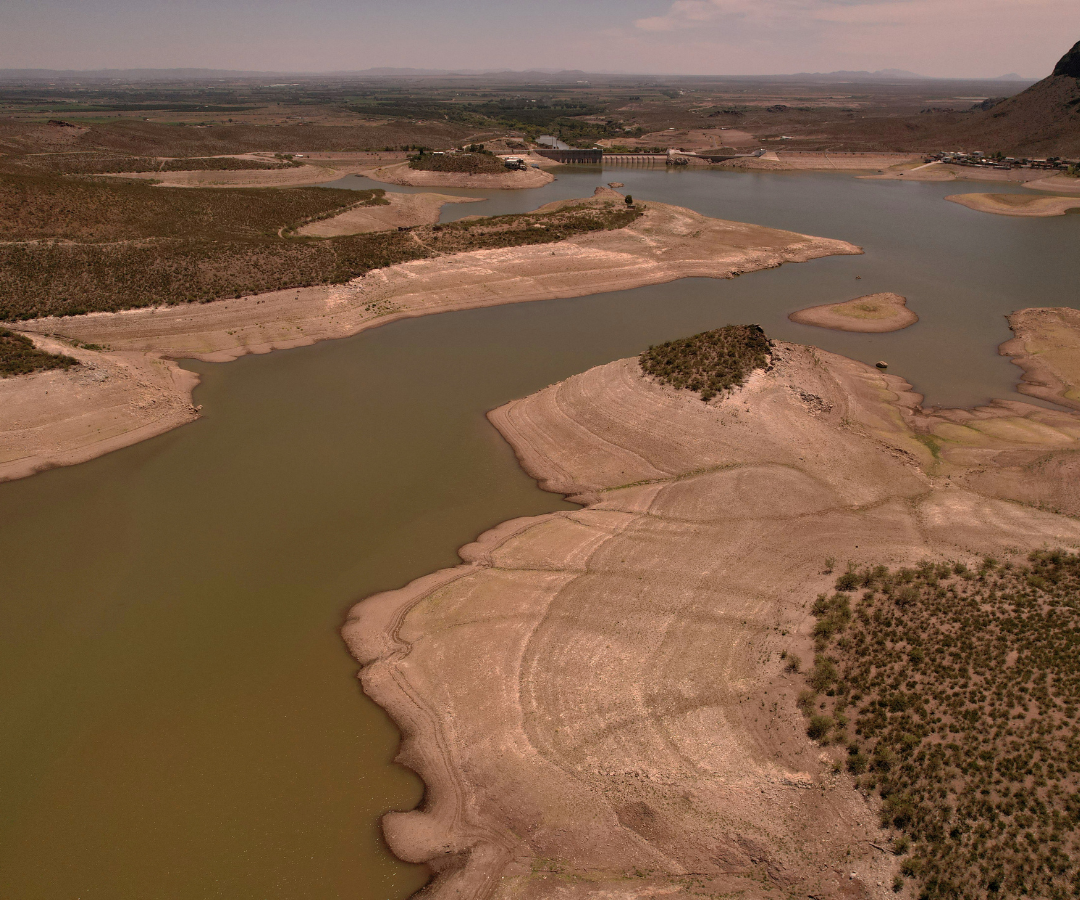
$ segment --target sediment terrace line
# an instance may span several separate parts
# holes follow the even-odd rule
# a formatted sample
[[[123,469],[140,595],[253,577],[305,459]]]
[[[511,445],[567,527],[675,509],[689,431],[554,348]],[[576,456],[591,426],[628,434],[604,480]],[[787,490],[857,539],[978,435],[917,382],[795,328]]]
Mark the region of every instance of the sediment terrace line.
[[[192,358],[215,362],[342,337],[404,318],[491,305],[578,296],[666,282],[692,276],[726,278],[738,273],[831,255],[862,253],[849,243],[705,217],[691,211],[663,204],[649,204],[643,215],[626,228],[585,234],[557,243],[470,252],[401,264],[371,272],[344,285],[289,289],[218,302],[19,322],[18,330],[42,341],[67,348],[70,341],[109,347],[110,351],[66,350],[89,364],[108,369],[111,355],[142,356],[168,368],[172,394],[168,402],[177,412],[155,431],[137,410],[141,394],[132,386],[132,415],[124,420],[123,435],[92,447],[68,426],[74,408],[81,414],[106,417],[101,394],[80,390],[76,375],[51,381],[48,395],[41,389],[37,405],[44,437],[24,431],[10,412],[41,383],[41,374],[0,381],[0,480],[21,477],[47,467],[85,460],[191,420],[198,415],[190,400],[196,380],[169,360]],[[602,188],[595,203],[623,197]],[[560,201],[540,210],[559,209],[570,201]]]
[[[833,579],[821,571],[825,556],[878,563],[1022,549],[1047,541],[1080,545],[1080,521],[1015,504],[1013,476],[1060,441],[1021,444],[978,428],[1006,420],[1080,438],[1077,418],[1019,404],[969,414],[970,440],[954,440],[934,458],[914,429],[930,435],[952,423],[921,409],[906,383],[848,359],[780,344],[772,372],[757,372],[740,392],[713,404],[645,380],[632,359],[598,367],[490,414],[528,472],[547,486],[588,501],[586,510],[553,514],[488,533],[461,552],[472,568],[434,593],[417,586],[357,604],[344,631],[362,661],[371,660],[385,607],[394,606],[411,652],[393,662],[444,734],[457,742],[454,753],[427,765],[425,737],[405,723],[405,759],[440,797],[438,778],[453,777],[462,812],[453,815],[434,799],[417,812],[387,816],[386,833],[393,849],[409,860],[426,860],[435,872],[434,896],[511,897],[666,894],[696,887],[764,898],[776,890],[821,896],[883,896],[895,860],[874,855],[876,814],[808,740],[794,700],[799,683],[784,674],[778,651],[807,648],[808,602]],[[395,717],[397,700],[383,674],[372,694]],[[806,408],[793,388],[813,392],[831,405],[828,413]],[[688,514],[694,520],[673,526],[655,515]],[[674,474],[660,481],[650,476],[658,464]],[[758,504],[768,517],[738,514]],[[741,428],[721,424],[737,411]],[[607,527],[599,538],[584,522]]]

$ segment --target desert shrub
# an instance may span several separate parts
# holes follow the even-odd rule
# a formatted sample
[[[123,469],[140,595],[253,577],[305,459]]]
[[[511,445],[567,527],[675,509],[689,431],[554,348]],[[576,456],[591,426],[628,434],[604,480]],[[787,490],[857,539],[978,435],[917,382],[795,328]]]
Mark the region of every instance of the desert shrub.
[[[810,719],[807,728],[807,733],[810,738],[814,740],[822,740],[827,736],[833,725],[833,721],[830,716],[820,715],[813,715]]]
[[[651,347],[640,356],[640,366],[644,373],[676,388],[698,392],[704,401],[742,385],[751,372],[768,365],[773,345],[758,325],[729,325],[722,328]]]
[[[228,156],[161,159],[154,157],[92,152],[88,153],[51,153],[23,157],[18,160],[21,168],[47,173],[88,175],[93,174],[115,174],[157,172],[198,171],[274,170],[302,165],[289,158],[281,157],[274,159],[241,158]]]
[[[0,327],[0,377],[9,377],[49,369],[64,369],[79,365],[78,360],[65,355],[53,354],[37,349],[28,337]]]
[[[477,152],[451,153],[441,154],[421,153],[410,159],[409,164],[410,168],[427,171],[469,174],[499,174],[507,171],[503,160],[487,151]]]
[[[422,226],[409,232],[377,232],[324,239],[290,236],[294,225],[343,210],[359,202],[385,202],[377,190],[369,195],[328,189],[246,190],[163,190],[141,185],[106,185],[107,193],[62,194],[22,211],[9,197],[6,209],[17,221],[0,225],[36,239],[0,243],[0,321],[213,300],[293,287],[344,282],[373,270],[411,260],[482,249],[552,243],[580,233],[620,228],[634,221],[642,212],[593,201],[569,205],[552,212],[468,219],[444,225]],[[77,218],[78,198],[121,197],[130,216],[107,209],[89,209],[84,219]],[[4,211],[2,183],[0,177],[0,212]]]
[[[1080,875],[1080,555],[1054,550],[1032,553],[1023,566],[985,558],[976,576],[965,564],[926,563],[909,569],[847,569],[844,586],[867,588],[858,602],[845,593],[818,596],[812,605],[820,651],[799,704],[809,717],[808,734],[820,740],[828,732],[823,723],[849,715],[855,736],[848,740],[847,768],[864,789],[879,792],[883,824],[896,832],[895,852],[913,851],[902,863],[902,874],[917,882],[919,897],[965,900],[1024,896],[1075,897]]]

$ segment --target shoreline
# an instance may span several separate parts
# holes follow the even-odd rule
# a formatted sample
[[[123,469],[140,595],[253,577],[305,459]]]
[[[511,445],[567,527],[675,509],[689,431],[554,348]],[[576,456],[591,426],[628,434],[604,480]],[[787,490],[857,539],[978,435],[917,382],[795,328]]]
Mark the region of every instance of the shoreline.
[[[1018,392],[1080,411],[1080,311],[1063,308],[1027,308],[1011,314],[1006,318],[1015,337],[999,345],[999,354],[1011,358],[1011,362],[1022,370],[1022,378],[1017,387]]]
[[[911,564],[925,557],[975,559],[987,551],[1006,557],[1049,541],[1080,546],[1080,526],[1071,518],[1033,508],[1040,490],[1059,490],[1071,472],[1019,476],[1041,453],[1080,446],[1080,418],[1019,403],[1001,403],[974,410],[926,410],[904,379],[814,348],[778,343],[771,370],[754,372],[744,388],[712,404],[646,379],[631,358],[596,367],[488,413],[526,471],[545,490],[564,494],[585,508],[503,522],[460,550],[461,564],[356,603],[341,631],[361,668],[363,689],[398,722],[404,736],[398,761],[419,773],[428,789],[417,811],[387,813],[383,830],[395,855],[432,868],[431,896],[511,898],[541,890],[546,873],[557,873],[565,897],[616,889],[635,874],[652,893],[678,890],[691,871],[699,888],[750,891],[764,868],[770,883],[791,891],[828,895],[845,885],[854,897],[886,897],[896,860],[872,854],[878,818],[845,775],[829,774],[830,753],[807,739],[795,701],[799,682],[784,675],[778,651],[812,656],[807,602],[833,582],[820,566],[829,551],[860,564]],[[1066,513],[1080,513],[1080,493],[1073,492]],[[758,722],[759,699],[774,710]]]
[[[204,304],[149,308],[15,323],[15,330],[37,341],[51,341],[66,347],[72,342],[110,347],[104,358],[121,351],[164,366],[175,384],[169,402],[190,409],[192,383],[174,360],[188,358],[217,362],[349,336],[371,327],[432,313],[537,300],[575,297],[695,277],[723,278],[825,256],[863,252],[849,243],[705,217],[667,204],[650,204],[642,217],[623,229],[581,235],[556,243],[477,251],[413,261],[374,271],[341,285],[291,289]],[[94,394],[82,398],[60,374],[47,375],[68,388],[68,399],[53,395],[40,413],[43,419],[30,429],[13,413],[20,395],[29,394],[44,374],[0,380],[0,447],[8,447],[0,462],[0,482],[77,458],[79,462],[143,439],[141,429],[152,423],[146,408],[139,407],[138,384],[130,402],[129,434],[93,451],[88,443],[73,442],[64,424],[72,408],[85,418],[93,412]],[[99,416],[107,416],[111,407],[101,406]]]
[[[1050,217],[1066,215],[1070,210],[1080,210],[1080,196],[1073,198],[1019,194],[966,193],[946,196],[946,200],[979,212],[1016,217]]]
[[[510,170],[495,174],[474,174],[428,171],[409,168],[408,163],[404,162],[376,168],[363,173],[369,179],[383,183],[404,186],[439,188],[444,187],[486,189],[524,189],[541,187],[555,180],[555,176],[545,168],[528,168],[524,170]],[[531,154],[521,154],[527,159],[532,159]]]

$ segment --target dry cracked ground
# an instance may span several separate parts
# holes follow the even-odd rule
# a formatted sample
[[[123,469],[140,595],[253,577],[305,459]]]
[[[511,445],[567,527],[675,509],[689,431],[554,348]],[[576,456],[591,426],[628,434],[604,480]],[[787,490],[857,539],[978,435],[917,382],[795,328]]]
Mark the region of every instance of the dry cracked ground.
[[[785,671],[784,651],[810,658],[811,601],[836,578],[824,572],[826,559],[895,566],[926,559],[1004,558],[1039,546],[1080,546],[1080,497],[1074,489],[1080,417],[1018,403],[940,414],[924,412],[904,381],[847,359],[796,345],[778,345],[769,371],[757,371],[737,393],[712,404],[644,378],[635,359],[599,367],[492,412],[491,419],[543,487],[573,495],[583,509],[505,523],[462,550],[464,564],[357,604],[345,629],[367,692],[390,711],[405,735],[400,759],[423,777],[429,789],[421,809],[384,818],[389,845],[404,859],[427,862],[437,875],[428,890],[439,897],[891,897],[896,861],[877,825],[876,808],[808,737],[795,698],[802,682]]]

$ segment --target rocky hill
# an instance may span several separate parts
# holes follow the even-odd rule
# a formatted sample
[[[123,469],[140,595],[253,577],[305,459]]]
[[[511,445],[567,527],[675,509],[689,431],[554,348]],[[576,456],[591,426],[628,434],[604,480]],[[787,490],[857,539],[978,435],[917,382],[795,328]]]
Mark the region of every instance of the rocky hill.
[[[1080,42],[1077,42],[1059,61],[1051,75],[1022,92],[986,110],[976,112],[972,120],[957,129],[966,139],[969,146],[973,140],[983,143],[987,151],[1001,150],[1013,154],[1080,157]]]
[[[1057,156],[1072,158],[1080,157],[1080,45],[1079,41],[1060,60],[1050,75],[1019,93],[1005,99],[994,98],[977,104],[967,111],[928,109],[915,116],[868,116],[845,123],[835,123],[824,132],[816,129],[807,135],[806,149],[818,149],[813,139],[821,138],[821,146],[880,151],[926,152],[957,149],[979,149],[990,154],[999,151],[1012,156],[1041,157]],[[789,133],[798,134],[798,129],[789,127]]]

